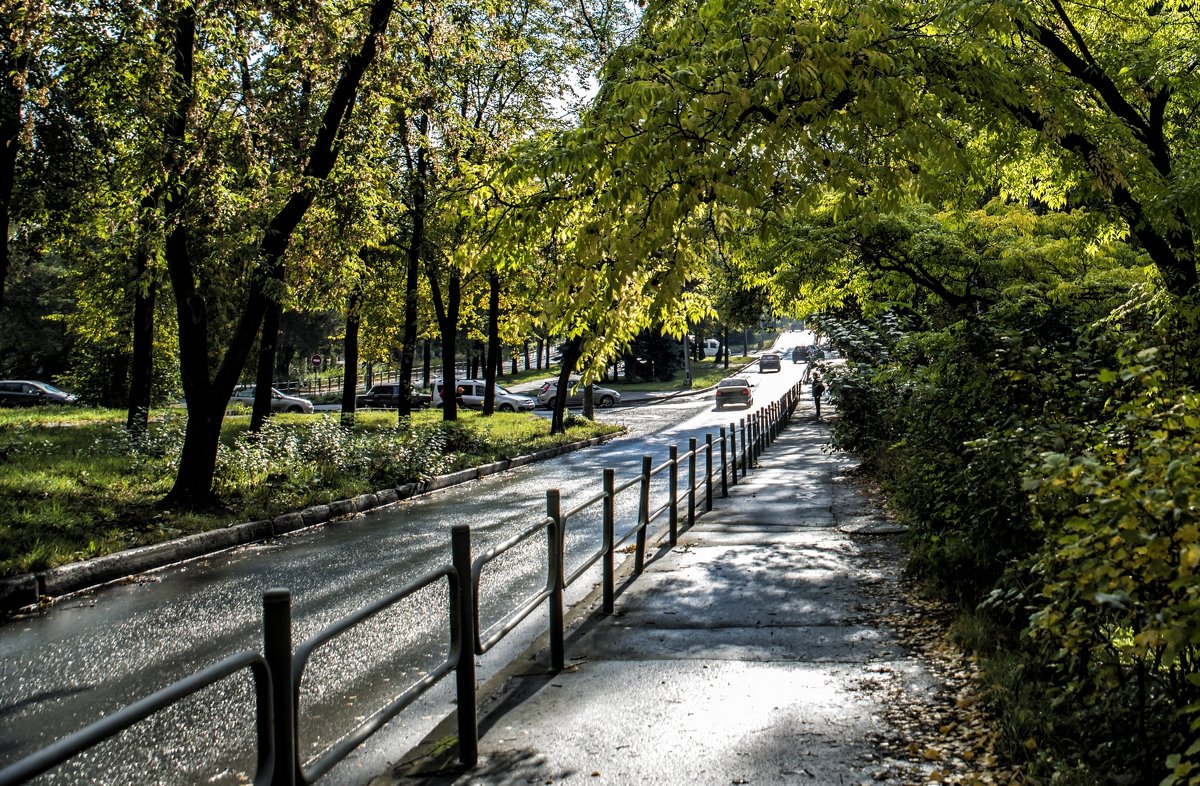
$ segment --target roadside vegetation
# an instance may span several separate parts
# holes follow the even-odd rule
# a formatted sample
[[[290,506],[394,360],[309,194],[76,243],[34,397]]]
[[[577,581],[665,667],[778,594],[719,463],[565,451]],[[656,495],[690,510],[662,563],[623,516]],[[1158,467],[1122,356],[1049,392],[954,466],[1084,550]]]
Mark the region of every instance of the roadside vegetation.
[[[126,430],[123,411],[74,408],[0,411],[0,575],[13,575],[246,521],[264,518],[546,448],[617,431],[618,427],[570,417],[564,434],[551,435],[547,419],[527,414],[497,414],[486,418],[473,411],[461,412],[457,421],[443,422],[438,409],[414,413],[411,428],[398,426],[395,411],[358,412],[352,430],[339,425],[336,415],[275,415],[259,433],[249,431],[249,414],[228,416],[223,425],[216,482],[219,502],[211,508],[184,512],[159,505],[172,483],[185,428],[185,415],[174,409],[156,412],[143,434]]]
[[[1200,310],[1192,302],[1173,300],[1132,271],[1109,271],[1076,284],[1014,285],[980,316],[957,320],[897,316],[828,320],[825,327],[850,361],[830,385],[840,413],[833,444],[860,453],[910,531],[910,572],[936,593],[957,603],[962,615],[954,629],[961,644],[979,656],[1003,754],[1039,784],[1170,784],[1195,782],[1200,750],[1196,729],[1200,702],[1200,404],[1197,394]]]

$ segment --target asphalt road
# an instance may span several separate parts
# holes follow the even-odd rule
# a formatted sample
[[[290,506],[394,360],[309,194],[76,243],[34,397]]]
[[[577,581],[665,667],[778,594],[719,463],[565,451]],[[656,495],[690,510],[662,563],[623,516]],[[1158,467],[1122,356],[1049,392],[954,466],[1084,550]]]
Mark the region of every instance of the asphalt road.
[[[651,406],[599,411],[599,417],[625,423],[628,435],[604,445],[405,502],[366,516],[174,566],[101,591],[76,596],[35,615],[0,626],[0,767],[237,650],[261,648],[261,596],[270,587],[288,587],[293,597],[294,640],[298,642],[350,612],[449,559],[449,531],[454,524],[470,524],[476,554],[528,526],[544,514],[546,489],[560,488],[565,509],[598,492],[603,467],[616,468],[618,483],[638,472],[643,454],[661,464],[671,443],[686,451],[688,436],[700,439],[743,415],[735,411],[716,412],[710,396],[677,398]],[[253,707],[249,677],[232,677],[79,757],[48,776],[44,782],[163,783],[243,783],[252,767]],[[439,585],[315,654],[301,687],[301,752],[315,754],[352,728],[368,708],[377,707],[445,656],[445,590]],[[413,706],[327,777],[330,783],[361,783],[418,740],[453,708],[448,684]],[[543,545],[537,539],[488,568],[480,595],[484,627],[503,617],[541,578]],[[538,613],[480,661],[481,680],[508,663],[546,627],[545,615]],[[568,563],[579,564],[599,546],[597,517],[581,516],[568,531]],[[785,363],[781,374],[752,374],[759,404],[772,400],[798,377],[803,367]],[[636,498],[631,492],[618,504],[618,520],[632,520]],[[777,347],[801,343],[802,336],[784,334]],[[592,585],[585,579],[576,594],[581,597]]]

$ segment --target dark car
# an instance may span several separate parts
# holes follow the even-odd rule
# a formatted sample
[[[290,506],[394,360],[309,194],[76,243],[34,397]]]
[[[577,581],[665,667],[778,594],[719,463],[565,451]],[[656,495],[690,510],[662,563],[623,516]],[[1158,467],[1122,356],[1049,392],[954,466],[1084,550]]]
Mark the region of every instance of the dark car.
[[[77,397],[62,390],[48,383],[28,380],[0,380],[0,406],[13,407],[34,406],[52,404],[62,405],[77,403]]]
[[[399,407],[400,393],[400,385],[395,383],[373,385],[365,394],[356,397],[356,409],[369,408],[378,408],[395,409]],[[410,396],[410,409],[420,409],[430,405],[430,394],[418,392],[414,387]]]
[[[746,378],[731,377],[720,381],[717,386],[715,393],[715,403],[718,410],[729,404],[743,404],[748,407],[753,404],[752,386]]]
[[[772,353],[767,353],[760,356],[759,361],[759,366],[760,372],[765,373],[769,371],[779,372],[783,369],[780,355]]]

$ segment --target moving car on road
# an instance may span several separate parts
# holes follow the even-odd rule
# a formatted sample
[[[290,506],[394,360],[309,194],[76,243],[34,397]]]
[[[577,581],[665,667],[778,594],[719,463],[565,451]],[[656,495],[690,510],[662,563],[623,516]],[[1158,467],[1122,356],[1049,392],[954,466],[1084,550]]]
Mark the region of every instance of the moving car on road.
[[[595,406],[603,408],[609,408],[620,402],[621,396],[620,392],[613,389],[593,385],[593,401]],[[538,406],[544,408],[552,408],[557,391],[557,381],[548,381],[543,384],[538,394],[537,399]],[[573,378],[569,381],[571,386],[568,391],[566,403],[567,407],[582,406],[584,394],[584,387],[578,378]]]
[[[284,394],[277,389],[271,387],[271,412],[283,412],[311,414],[315,410],[312,402],[304,398]],[[242,386],[235,390],[229,401],[230,406],[239,404],[253,408],[256,386]]]
[[[731,404],[743,404],[748,408],[753,404],[752,386],[747,379],[739,377],[731,377],[722,380],[718,383],[715,394],[716,409],[720,410],[725,406]]]
[[[765,353],[760,356],[759,361],[759,369],[761,373],[765,373],[769,371],[780,372],[782,368],[781,356],[774,353]]]
[[[77,397],[62,390],[48,383],[28,380],[0,380],[0,406],[11,407],[18,407],[56,404],[60,405],[77,403]]]

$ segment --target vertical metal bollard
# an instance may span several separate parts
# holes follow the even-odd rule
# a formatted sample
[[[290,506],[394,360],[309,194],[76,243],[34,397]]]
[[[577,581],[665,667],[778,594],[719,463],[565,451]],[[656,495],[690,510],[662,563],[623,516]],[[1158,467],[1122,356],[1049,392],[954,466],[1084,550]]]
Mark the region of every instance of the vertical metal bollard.
[[[297,751],[296,720],[296,695],[293,677],[293,659],[290,590],[282,588],[272,588],[263,594],[264,658],[271,676],[274,729],[275,766],[271,786],[293,786],[298,782],[297,773],[299,766]]]
[[[713,507],[713,437],[712,433],[706,433],[705,437],[706,441],[705,455],[706,459],[705,472],[705,512],[711,511]]]
[[[551,661],[551,667],[556,670],[565,669],[565,637],[563,588],[564,572],[564,542],[560,503],[560,493],[558,489],[548,489],[546,493],[547,499],[547,516],[553,520],[549,548],[549,556],[552,573],[549,602]]]
[[[731,471],[731,479],[732,485],[736,486],[738,481],[738,450],[737,427],[735,423],[731,422],[729,427],[730,431],[731,448],[730,455],[731,461],[730,465]]]
[[[634,573],[639,575],[644,569],[647,535],[646,531],[649,523],[650,484],[650,475],[652,468],[652,457],[643,455],[639,504],[638,530],[636,538]]]
[[[678,536],[678,450],[677,445],[669,445],[669,508],[668,512],[669,524],[669,542],[671,546],[676,545]]]
[[[456,710],[459,741],[459,759],[464,766],[474,767],[478,760],[478,725],[476,695],[475,643],[476,635],[475,596],[473,581],[470,526],[466,525],[454,525],[451,532],[452,562],[456,576],[457,595],[452,601],[454,605],[452,620],[458,619],[459,657],[455,672],[457,706]]]
[[[741,462],[742,460],[742,477],[745,478],[749,470],[749,448],[747,440],[747,425],[746,418],[739,419],[739,424],[741,431],[742,453]]]
[[[688,489],[688,508],[687,523],[690,528],[695,523],[696,503],[697,451],[698,443],[696,437],[690,437],[689,442]]]
[[[721,469],[721,494],[722,498],[728,498],[728,489],[727,442],[728,438],[726,429],[723,425],[720,430]]]
[[[603,613],[608,614],[614,613],[615,597],[614,532],[615,528],[615,469],[606,467],[603,471],[603,488],[604,494],[603,507],[602,536],[604,545],[603,568]]]

